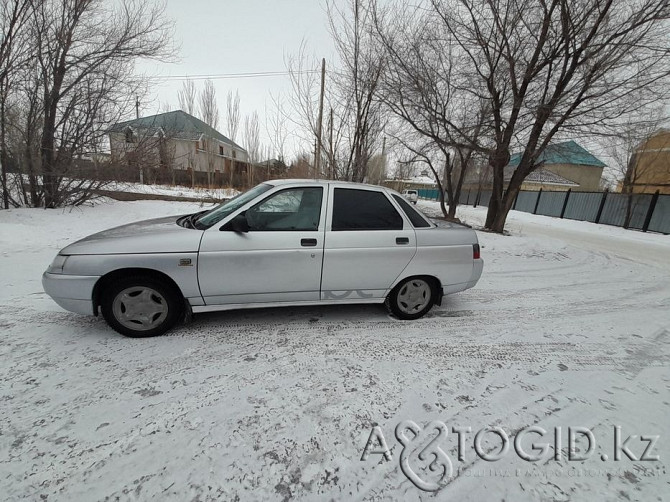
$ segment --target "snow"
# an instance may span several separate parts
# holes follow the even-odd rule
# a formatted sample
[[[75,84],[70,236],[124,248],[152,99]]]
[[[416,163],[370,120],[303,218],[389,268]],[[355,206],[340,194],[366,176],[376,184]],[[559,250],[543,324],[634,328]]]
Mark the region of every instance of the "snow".
[[[0,259],[3,281],[0,290],[0,490],[3,500],[34,499],[288,500],[374,499],[507,500],[662,500],[670,491],[666,464],[670,450],[670,237],[512,212],[507,237],[479,231],[485,273],[476,288],[449,297],[421,321],[395,321],[380,305],[250,310],[202,315],[163,338],[132,340],[117,335],[99,319],[64,312],[41,291],[40,276],[60,247],[92,232],[139,219],[201,210],[200,204],[154,201],[108,203],[74,210],[19,209],[0,212]],[[423,426],[435,420],[476,430],[497,425],[510,434],[534,423],[548,430],[563,428],[564,459],[528,463],[510,453],[496,463],[475,459],[472,433],[466,441],[464,462],[458,461],[451,431],[444,445],[454,467],[454,477],[435,495],[418,490],[400,471],[401,446],[393,433],[398,422],[410,419]],[[654,451],[661,461],[601,460],[601,454],[613,455],[612,429],[618,424],[625,435],[660,435]],[[567,461],[566,438],[568,426],[589,427],[598,442],[593,457],[585,461]],[[389,463],[374,454],[360,460],[374,425],[380,426],[393,457]],[[472,225],[482,224],[486,209],[464,207],[458,215]],[[639,458],[644,448],[638,437],[628,445]],[[437,204],[419,202],[427,212],[437,213]]]
[[[210,189],[206,188],[163,185],[156,185],[136,183],[111,182],[105,184],[104,189],[106,190],[155,195],[164,195],[180,197],[189,197],[198,199],[207,198],[224,199],[231,198],[240,193],[239,191],[231,188],[224,188]]]

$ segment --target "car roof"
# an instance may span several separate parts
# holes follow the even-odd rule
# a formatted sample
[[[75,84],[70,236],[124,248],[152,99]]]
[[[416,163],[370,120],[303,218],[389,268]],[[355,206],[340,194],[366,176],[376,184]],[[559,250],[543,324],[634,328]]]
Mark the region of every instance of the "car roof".
[[[388,188],[383,186],[352,182],[335,180],[319,179],[276,179],[267,181],[265,183],[275,186],[279,186],[293,184],[309,184],[322,185],[333,184],[345,186],[374,188],[380,190],[388,190]]]

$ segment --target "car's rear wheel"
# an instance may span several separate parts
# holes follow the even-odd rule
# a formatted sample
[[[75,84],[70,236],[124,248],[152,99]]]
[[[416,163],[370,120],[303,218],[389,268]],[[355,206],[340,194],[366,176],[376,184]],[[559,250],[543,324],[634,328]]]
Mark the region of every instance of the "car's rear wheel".
[[[396,286],[389,295],[387,300],[387,304],[390,310],[396,317],[407,320],[418,319],[427,313],[433,306],[435,299],[434,289],[430,279],[423,277],[407,278]]]
[[[101,300],[101,308],[103,316],[109,325],[118,332],[128,337],[149,337],[161,335],[174,326],[183,315],[183,300],[170,284],[157,278],[149,277],[129,277],[115,281],[104,290]]]

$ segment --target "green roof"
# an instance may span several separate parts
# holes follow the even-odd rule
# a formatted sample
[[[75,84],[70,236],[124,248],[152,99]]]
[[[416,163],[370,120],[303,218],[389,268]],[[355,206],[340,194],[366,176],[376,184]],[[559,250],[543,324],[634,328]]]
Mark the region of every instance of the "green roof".
[[[139,130],[154,131],[162,129],[165,134],[182,139],[196,141],[203,135],[208,137],[217,139],[222,142],[230,145],[241,151],[245,151],[244,149],[222,134],[201,120],[181,110],[176,110],[170,112],[149,116],[118,123],[110,128],[108,132],[123,132],[129,127]]]
[[[538,164],[541,163],[545,165],[558,164],[566,164],[597,167],[605,167],[605,164],[573,140],[565,142],[548,145],[545,150],[538,159]],[[508,166],[515,167],[519,164],[523,152],[512,155]]]

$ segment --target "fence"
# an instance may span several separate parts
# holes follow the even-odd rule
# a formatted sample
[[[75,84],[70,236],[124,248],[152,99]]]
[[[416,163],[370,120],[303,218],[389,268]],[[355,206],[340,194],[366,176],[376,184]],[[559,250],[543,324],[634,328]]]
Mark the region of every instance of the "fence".
[[[603,192],[540,191],[520,191],[513,205],[514,210],[547,216],[605,224],[623,227],[626,217],[628,198],[631,197],[631,215],[628,228],[670,234],[670,195],[662,195],[657,192],[653,194],[635,194],[631,196],[619,193]],[[468,190],[461,193],[459,204],[488,206],[491,196],[491,191]],[[418,197],[438,200],[439,193],[437,189],[419,189]]]

